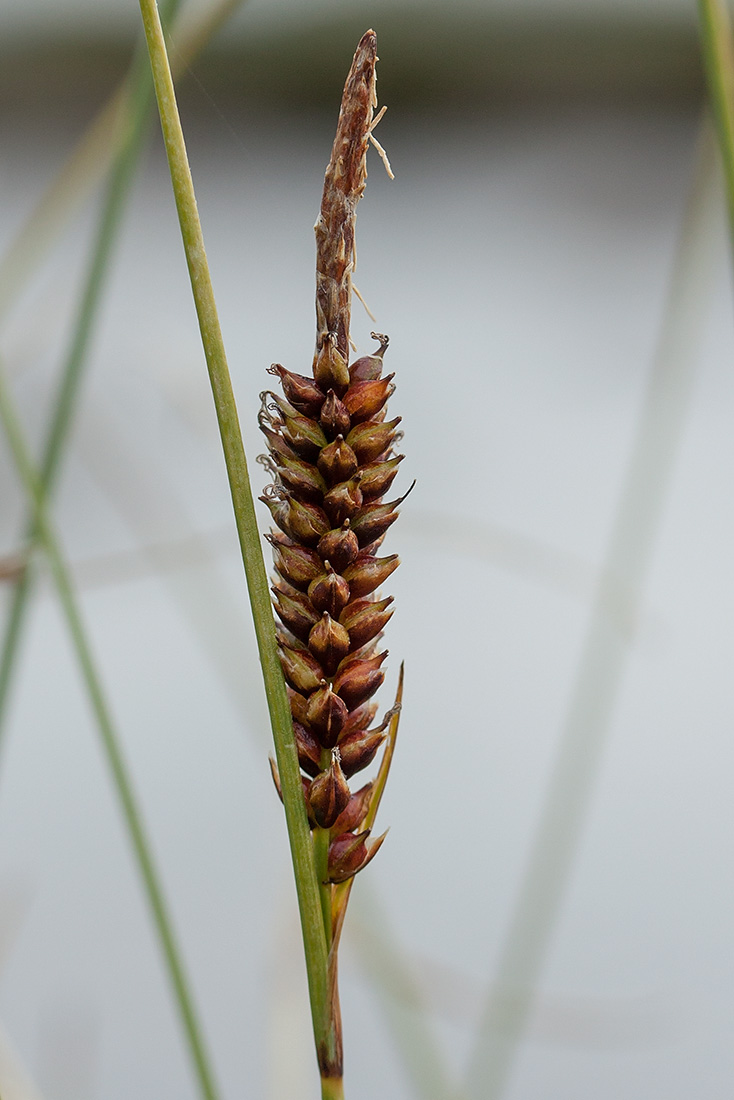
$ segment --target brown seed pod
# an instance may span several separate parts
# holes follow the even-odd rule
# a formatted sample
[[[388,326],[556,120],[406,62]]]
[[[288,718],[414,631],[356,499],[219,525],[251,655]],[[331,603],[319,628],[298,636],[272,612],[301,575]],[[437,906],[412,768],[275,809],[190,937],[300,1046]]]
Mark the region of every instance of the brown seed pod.
[[[328,483],[332,485],[348,480],[356,474],[359,468],[357,457],[351,447],[347,444],[342,436],[338,435],[335,440],[322,450],[317,461],[318,468]]]
[[[306,720],[310,729],[324,748],[332,748],[337,742],[340,733],[348,716],[348,711],[345,703],[332,689],[329,684],[325,683],[311,695],[308,700],[306,712]]]
[[[328,829],[332,827],[347,807],[350,800],[350,791],[345,777],[340,766],[338,750],[332,750],[330,766],[315,778],[309,787],[308,802],[312,817],[320,828]]]
[[[369,595],[384,582],[399,565],[399,559],[396,554],[385,558],[377,558],[367,553],[360,553],[356,559],[345,569],[343,579],[348,585],[351,597],[358,598]]]
[[[308,597],[317,612],[328,611],[332,618],[338,619],[341,612],[349,601],[351,595],[350,586],[344,577],[335,572],[328,560],[323,563],[327,571],[321,574],[308,586]]]

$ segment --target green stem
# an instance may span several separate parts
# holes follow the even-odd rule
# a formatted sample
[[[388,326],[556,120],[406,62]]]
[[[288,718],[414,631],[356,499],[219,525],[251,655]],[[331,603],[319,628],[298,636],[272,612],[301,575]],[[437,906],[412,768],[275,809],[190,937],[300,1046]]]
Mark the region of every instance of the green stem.
[[[306,815],[289,704],[279,660],[268,587],[243,444],[207,261],[192,181],[163,34],[155,0],[140,0],[164,139],[185,252],[217,416],[252,609],[281,782],[301,920],[315,1042],[320,1055],[328,1058],[337,1046],[329,1011],[326,941],[311,837]]]
[[[313,842],[315,866],[319,890],[322,915],[326,939],[327,949],[331,947],[332,935],[332,885],[327,881],[328,873],[328,853],[330,838],[330,830],[317,827],[313,831]]]
[[[343,1078],[326,1077],[322,1077],[321,1082],[321,1088],[322,1100],[344,1100]]]
[[[217,1100],[217,1094],[176,940],[130,779],[92,655],[66,566],[46,509],[43,486],[33,467],[3,374],[0,368],[0,415],[18,473],[34,509],[34,525],[45,551],[101,736],[103,746],[137,861],[167,967],[202,1095],[207,1100]]]
[[[46,499],[50,496],[58,476],[60,461],[69,432],[88,353],[89,345],[115,242],[145,136],[152,105],[152,88],[145,50],[139,50],[133,61],[129,77],[131,92],[127,112],[127,123],[110,178],[68,351],[62,370],[41,464],[40,482]],[[0,748],[2,744],[5,713],[26,610],[33,585],[32,563],[30,557],[14,587],[0,654]],[[32,511],[26,521],[26,543],[31,549],[38,536]],[[166,0],[165,19],[173,17],[181,0]]]
[[[734,237],[734,43],[729,12],[723,0],[699,0],[699,19],[703,60],[706,73],[710,99],[716,121],[720,147],[723,163],[731,233]]]

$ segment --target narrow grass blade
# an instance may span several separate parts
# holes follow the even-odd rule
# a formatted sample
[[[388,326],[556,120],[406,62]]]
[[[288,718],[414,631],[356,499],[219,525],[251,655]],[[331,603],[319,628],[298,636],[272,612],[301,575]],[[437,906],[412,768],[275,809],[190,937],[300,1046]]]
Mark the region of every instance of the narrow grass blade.
[[[113,250],[145,137],[153,102],[151,81],[144,49],[138,49],[129,77],[130,95],[121,111],[121,140],[107,189],[68,351],[62,369],[44,449],[40,475],[45,498],[49,497],[55,485],[64,446],[68,436],[85,365],[94,323],[103,292]],[[26,565],[14,587],[0,652],[0,748],[2,743],[7,702],[26,609],[33,584],[33,564],[29,553]],[[26,545],[31,548],[37,536],[32,512],[26,523]],[[167,19],[173,17],[181,0],[166,0],[165,14]]]
[[[35,510],[34,522],[48,561],[98,727],[104,749],[153,918],[203,1100],[217,1100],[218,1096],[177,943],[131,782],[74,594],[68,570],[62,556],[56,536],[47,513],[42,483],[33,467],[0,364],[0,416],[20,479]]]
[[[427,1009],[412,968],[407,961],[395,934],[389,925],[385,909],[373,887],[362,883],[356,905],[356,913],[352,912],[348,945],[358,956],[365,978],[374,990],[384,1019],[414,1096],[419,1100],[457,1100],[454,1086],[429,1020]]]
[[[166,49],[155,0],[140,0],[164,139],[187,262],[217,416],[252,609],[281,782],[302,927],[316,1048],[330,1049],[336,1040],[330,1028],[326,938],[323,926],[312,844],[302,794],[300,773],[287,694],[279,660],[266,571],[261,548],[243,443],[206,255],[193,186]]]
[[[131,100],[137,96],[135,83],[126,78],[92,120],[58,174],[41,196],[0,261],[0,322],[7,315],[41,262],[69,221],[110,169],[129,118]],[[183,74],[196,56],[200,53],[216,32],[246,0],[216,0],[201,14],[187,18],[184,27],[178,21],[172,37],[173,73]]]
[[[702,54],[711,104],[716,122],[720,150],[723,164],[731,234],[734,240],[734,41],[729,10],[725,0],[698,0],[699,20]]]
[[[498,1100],[504,1094],[527,1022],[584,824],[627,658],[629,638],[639,612],[655,537],[687,411],[694,374],[695,351],[708,299],[715,226],[711,215],[716,206],[713,136],[707,127],[699,145],[695,176],[678,245],[658,347],[607,550],[567,714],[535,836],[483,1016],[469,1068],[466,1091],[471,1100]]]

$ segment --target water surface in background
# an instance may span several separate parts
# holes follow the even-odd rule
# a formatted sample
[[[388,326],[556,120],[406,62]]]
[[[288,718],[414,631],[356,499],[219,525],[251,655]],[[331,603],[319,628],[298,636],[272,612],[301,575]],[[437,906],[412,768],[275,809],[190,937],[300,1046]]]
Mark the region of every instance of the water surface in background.
[[[353,333],[361,353],[370,346],[369,329],[387,330],[405,436],[400,492],[419,479],[387,546],[404,560],[391,583],[398,609],[387,633],[392,662],[382,704],[389,705],[401,657],[408,663],[401,741],[381,816],[391,835],[369,873],[400,942],[426,980],[427,1000],[452,1067],[462,1064],[512,905],[571,692],[592,598],[654,352],[693,156],[696,119],[675,113],[548,108],[483,117],[386,118],[380,131],[397,176],[391,184],[375,156],[359,216],[357,284],[378,320],[371,322],[355,302]],[[111,278],[56,511],[196,988],[225,1096],[294,1098],[315,1095],[283,822],[266,767],[267,725],[224,474],[167,178],[159,151],[153,151],[139,182]],[[697,379],[647,588],[588,821],[508,1100],[725,1097],[734,1068],[725,1023],[732,1006],[730,877],[732,718],[734,387],[730,289],[722,219],[720,244],[710,254],[714,293],[696,357]],[[0,1019],[49,1100],[185,1099],[194,1095],[137,879],[61,619],[46,580],[33,607],[8,726],[0,794],[0,886],[16,925],[0,980]],[[313,343],[313,226],[334,120],[325,118],[245,120],[214,109],[190,131],[190,152],[222,322],[251,460],[262,448],[254,422],[270,361],[307,372]],[[6,325],[1,346],[33,438],[38,442],[78,289],[92,219],[89,214],[74,228]],[[350,1098],[412,1095],[354,951],[345,955],[343,1000]],[[31,122],[3,132],[1,240],[7,241],[62,155],[67,136]],[[1,468],[1,546],[14,547],[22,503],[6,457]]]

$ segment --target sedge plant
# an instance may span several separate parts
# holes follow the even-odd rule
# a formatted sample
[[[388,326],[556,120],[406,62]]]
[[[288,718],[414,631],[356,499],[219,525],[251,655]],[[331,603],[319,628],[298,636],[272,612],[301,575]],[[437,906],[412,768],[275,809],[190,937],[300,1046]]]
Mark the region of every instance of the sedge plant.
[[[338,946],[354,876],[373,858],[385,837],[370,837],[392,758],[402,696],[402,671],[396,703],[378,726],[370,728],[377,709],[371,699],[384,679],[385,652],[376,652],[380,635],[392,613],[390,598],[376,599],[375,592],[399,564],[397,557],[379,557],[377,552],[403,498],[383,502],[402,457],[395,454],[399,419],[386,420],[386,403],[393,390],[392,376],[381,377],[387,339],[380,336],[378,351],[349,364],[352,275],[354,269],[356,207],[365,187],[367,150],[371,140],[388,163],[372,134],[376,121],[376,35],[371,29],[361,38],[347,78],[316,231],[317,247],[317,338],[311,378],[275,365],[285,397],[265,392],[259,423],[267,440],[273,482],[264,496],[278,529],[270,535],[277,575],[274,604],[283,629],[276,633],[246,459],[162,28],[155,0],[140,0],[169,168],[220,433],[254,621],[275,746],[273,772],[284,806],[299,904],[314,1034],[323,1100],[343,1099],[343,1054],[338,989]],[[367,766],[385,744],[377,778],[352,793],[347,780]]]

